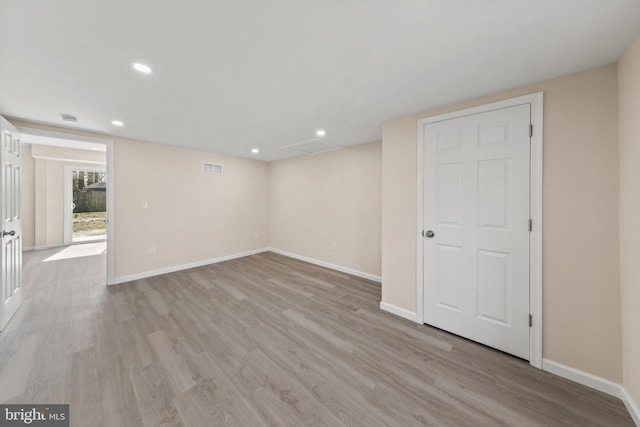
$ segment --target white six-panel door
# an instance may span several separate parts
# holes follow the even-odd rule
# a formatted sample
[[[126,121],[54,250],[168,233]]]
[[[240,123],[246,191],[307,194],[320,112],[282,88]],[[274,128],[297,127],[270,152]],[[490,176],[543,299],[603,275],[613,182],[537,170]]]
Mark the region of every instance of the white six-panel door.
[[[21,148],[19,131],[4,118],[0,117],[0,163],[1,167],[0,176],[0,214],[1,225],[0,236],[1,280],[0,331],[4,328],[21,304],[22,262],[21,191]]]
[[[424,127],[424,231],[423,239],[424,269],[424,322],[437,327],[529,360],[529,277],[530,161],[530,104],[513,107],[429,124]]]

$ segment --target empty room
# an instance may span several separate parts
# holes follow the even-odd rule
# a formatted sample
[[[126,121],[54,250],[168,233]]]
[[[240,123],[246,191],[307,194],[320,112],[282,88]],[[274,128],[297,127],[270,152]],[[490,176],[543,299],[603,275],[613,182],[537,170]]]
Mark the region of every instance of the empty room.
[[[0,266],[0,426],[581,426],[640,426],[640,19],[639,0],[346,1],[90,1],[0,0]]]

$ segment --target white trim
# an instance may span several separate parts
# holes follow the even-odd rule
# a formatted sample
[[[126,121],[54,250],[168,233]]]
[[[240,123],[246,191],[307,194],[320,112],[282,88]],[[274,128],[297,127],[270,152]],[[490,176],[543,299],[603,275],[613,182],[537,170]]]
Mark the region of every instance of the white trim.
[[[422,322],[418,322],[417,314],[415,313],[390,304],[384,302],[380,302],[380,309],[390,313],[406,319],[415,322],[420,323]]]
[[[622,386],[619,384],[598,376],[562,364],[545,358],[543,362],[542,370],[546,371],[594,389],[616,397],[621,397],[621,390]]]
[[[113,278],[110,284],[114,285],[141,279],[160,275],[179,271],[198,267],[244,257],[269,251],[269,248],[261,248],[259,249],[228,255],[211,259],[175,266],[149,271],[121,277]]]
[[[70,158],[69,159],[65,158],[46,156],[33,155],[32,157],[35,159],[50,160],[62,162],[76,163],[83,164],[87,164],[100,165],[104,166],[107,162],[93,161],[85,160],[81,160]]]
[[[62,132],[48,130],[28,127],[19,127],[22,134],[32,135],[42,137],[60,139],[71,141],[90,143],[97,144],[108,145],[108,142],[113,140],[106,138],[99,138]],[[46,123],[40,122],[46,125],[51,125]]]
[[[114,142],[113,140],[108,140],[105,142],[106,148],[106,158],[107,162],[106,166],[107,182],[106,196],[107,198],[107,285],[113,284],[114,274],[115,239],[115,183],[116,179],[115,174],[115,165]]]
[[[533,127],[533,135],[531,139],[531,155],[530,208],[533,225],[530,235],[530,312],[533,318],[532,325],[530,329],[530,364],[542,370],[542,364],[543,298],[543,215],[543,128],[543,91],[528,96],[531,104],[531,123]]]
[[[630,414],[636,425],[636,426],[640,427],[640,408],[628,391],[625,387],[621,387],[620,393],[620,397]]]
[[[275,248],[270,247],[268,250],[275,253],[292,258],[296,259],[327,268],[349,274],[359,277],[374,281],[379,283],[382,281],[381,277],[368,273],[363,272],[346,267],[341,266],[315,259],[292,253]]]
[[[37,246],[32,247],[32,249],[37,251],[40,250],[44,250],[53,249],[57,248],[70,246],[70,245],[63,243],[59,244],[47,245]]]
[[[63,181],[63,240],[66,245],[72,243],[73,226],[72,225],[72,210],[71,205],[73,197],[72,178],[72,166],[66,165],[64,166]]]
[[[621,399],[636,425],[640,427],[640,409],[625,387],[620,384],[592,374],[562,364],[548,359],[543,359],[542,368],[545,371],[559,376],[572,381]]]
[[[68,243],[63,243],[48,245],[37,246],[23,247],[23,251],[38,250],[46,250],[59,248],[64,247],[68,247],[78,245],[88,244],[95,243],[106,242],[106,239],[96,239],[94,240],[88,240],[76,242]]]
[[[532,366],[542,369],[542,300],[543,285],[542,278],[542,240],[543,144],[543,92],[539,92],[514,98],[417,120],[417,207],[416,252],[417,257],[416,288],[416,315],[418,323],[423,323],[424,319],[423,260],[423,249],[421,233],[423,229],[424,187],[424,126],[431,123],[527,104],[531,104],[531,121],[534,130],[531,139],[531,160],[530,215],[533,222],[533,229],[530,236],[530,312],[533,317],[533,323],[530,329],[530,354],[529,361]]]

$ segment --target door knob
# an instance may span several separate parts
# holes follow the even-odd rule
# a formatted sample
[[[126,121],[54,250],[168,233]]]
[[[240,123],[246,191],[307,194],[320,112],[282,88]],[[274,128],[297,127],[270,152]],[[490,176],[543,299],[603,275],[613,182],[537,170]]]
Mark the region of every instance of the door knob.
[[[425,232],[423,230],[423,236],[429,238],[433,238],[435,235],[435,233],[431,230],[429,230]]]
[[[14,236],[16,234],[15,230],[12,230],[9,232],[3,230],[2,233],[2,237],[4,237],[8,235],[10,236]]]

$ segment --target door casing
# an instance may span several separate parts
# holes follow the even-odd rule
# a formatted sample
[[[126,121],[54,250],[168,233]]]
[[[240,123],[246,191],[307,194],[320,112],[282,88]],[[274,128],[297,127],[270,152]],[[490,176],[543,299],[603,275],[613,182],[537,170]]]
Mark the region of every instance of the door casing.
[[[531,139],[530,213],[532,221],[532,228],[530,242],[530,312],[532,316],[532,321],[530,333],[530,356],[529,361],[532,366],[542,369],[542,294],[543,290],[542,275],[542,221],[543,123],[543,92],[531,94],[421,119],[417,121],[417,227],[415,235],[417,260],[416,283],[416,322],[424,324],[424,282],[423,239],[421,234],[424,229],[424,178],[425,174],[424,165],[424,126],[428,124],[510,107],[527,104],[531,104],[531,121],[533,128]]]

